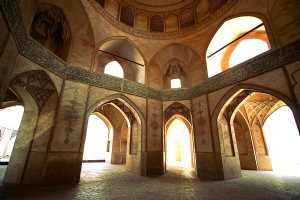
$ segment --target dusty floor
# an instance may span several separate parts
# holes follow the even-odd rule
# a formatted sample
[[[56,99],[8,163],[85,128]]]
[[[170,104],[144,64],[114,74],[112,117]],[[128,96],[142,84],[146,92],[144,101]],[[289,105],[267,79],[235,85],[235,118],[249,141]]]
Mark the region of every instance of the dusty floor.
[[[266,199],[270,200],[281,199],[287,199],[300,200],[300,176],[285,176],[270,172],[243,171],[243,178],[224,181],[214,181],[195,177],[191,172],[180,169],[169,170],[168,173],[162,176],[150,177],[145,177],[139,176],[126,172],[124,166],[118,165],[111,165],[103,163],[92,164],[84,164],[82,172],[81,182],[75,185],[48,187],[26,186],[17,185],[13,186],[6,185],[2,185],[3,173],[6,167],[0,166],[0,199],[20,199],[24,200],[43,199],[69,199],[99,199],[112,200],[139,199],[143,200],[154,199],[172,200],[181,199],[215,199],[219,200],[226,199],[234,200],[247,199],[251,200]]]

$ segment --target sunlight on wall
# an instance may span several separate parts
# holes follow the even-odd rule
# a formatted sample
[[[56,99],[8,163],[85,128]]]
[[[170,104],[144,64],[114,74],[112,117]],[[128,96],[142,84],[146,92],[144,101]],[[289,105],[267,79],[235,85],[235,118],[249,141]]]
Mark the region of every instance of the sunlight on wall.
[[[181,80],[179,79],[172,79],[171,82],[171,88],[181,88]]]
[[[207,69],[208,73],[208,77],[211,77],[221,72],[222,72],[222,64],[224,56],[228,49],[229,48],[236,43],[228,46],[222,50],[210,57],[209,56],[214,53],[218,50],[231,42],[236,39],[243,34],[247,32],[262,23],[262,20],[255,17],[249,16],[242,16],[244,17],[239,17],[231,19],[225,22],[218,30],[211,41],[208,47],[206,54]],[[265,32],[265,28],[266,27],[262,26],[254,31],[261,32]],[[264,52],[259,49],[255,49],[255,52]],[[246,49],[247,53],[253,55],[253,53]],[[239,60],[239,63],[246,60]],[[250,45],[255,47],[255,43]],[[236,42],[243,40],[242,38]],[[246,45],[249,46],[249,44]]]
[[[123,69],[120,64],[116,61],[111,61],[113,62],[110,62],[105,66],[104,73],[107,74],[121,78],[124,78],[124,73]]]
[[[87,132],[86,135],[86,139],[84,147],[83,160],[105,160],[106,153],[107,147],[108,135],[109,131],[108,128],[104,122],[98,116],[94,115],[90,115],[88,122]]]
[[[0,143],[0,158],[7,157],[7,160],[10,155],[11,155],[16,138],[18,129],[19,129],[24,111],[24,107],[19,105],[15,106],[12,106],[4,109],[0,109],[0,128],[1,132]]]
[[[191,167],[191,155],[190,138],[189,131],[185,124],[180,120],[179,119],[175,119],[170,125],[167,131],[167,165],[175,166],[179,166],[189,168]]]
[[[256,39],[246,39],[248,40],[244,40],[238,44],[232,53],[229,60],[229,66],[232,67],[233,67],[239,64],[256,56],[260,54],[269,50],[267,43],[262,40]]]
[[[300,173],[300,155],[299,157],[300,149],[300,138],[299,133],[293,114],[291,110],[288,106],[283,106],[270,115],[266,121],[263,128],[265,137],[271,160],[273,169],[275,171],[280,171],[285,173],[288,172],[295,172]]]

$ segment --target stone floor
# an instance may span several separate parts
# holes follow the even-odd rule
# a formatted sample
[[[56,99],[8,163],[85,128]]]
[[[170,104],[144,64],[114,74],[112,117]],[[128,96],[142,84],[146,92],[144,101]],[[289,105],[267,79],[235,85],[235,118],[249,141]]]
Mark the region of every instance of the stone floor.
[[[249,200],[267,199],[270,200],[283,199],[300,200],[300,176],[282,175],[270,172],[243,171],[243,178],[224,181],[214,181],[202,178],[197,178],[192,172],[178,168],[169,170],[165,175],[152,177],[142,177],[125,171],[125,167],[121,165],[111,165],[104,163],[85,163],[82,172],[81,182],[77,185],[57,186],[43,186],[3,185],[2,182],[5,166],[0,166],[0,199],[8,199],[37,200],[41,199],[45,200],[74,199],[94,199],[117,200],[135,199],[148,200],[152,199],[173,200],[197,199],[198,200],[214,199],[221,200]]]

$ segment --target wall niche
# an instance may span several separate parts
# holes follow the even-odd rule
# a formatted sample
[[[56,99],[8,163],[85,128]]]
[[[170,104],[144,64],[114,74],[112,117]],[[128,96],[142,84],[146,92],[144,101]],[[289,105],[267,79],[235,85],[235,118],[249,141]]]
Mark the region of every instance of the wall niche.
[[[52,5],[46,4],[42,4],[44,5],[39,6],[35,14],[31,27],[30,36],[35,40],[62,59],[66,61],[68,56],[71,39],[71,33],[69,25],[65,16],[62,9]]]

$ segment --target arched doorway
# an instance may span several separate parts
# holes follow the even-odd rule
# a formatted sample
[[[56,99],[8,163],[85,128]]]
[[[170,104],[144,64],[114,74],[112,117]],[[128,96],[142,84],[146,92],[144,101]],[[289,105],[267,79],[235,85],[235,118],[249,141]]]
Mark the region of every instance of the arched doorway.
[[[141,175],[145,175],[145,169],[142,169],[142,164],[141,153],[144,148],[141,139],[142,129],[144,129],[144,121],[143,117],[134,104],[126,97],[122,95],[113,95],[102,100],[94,106],[93,106],[87,114],[91,114],[92,113],[98,116],[106,125],[108,129],[108,135],[104,141],[102,146],[106,148],[105,163],[112,164],[125,165],[127,170],[135,173]],[[86,170],[84,163],[81,170],[82,177],[85,176]],[[88,132],[90,124],[86,122],[87,130],[85,137],[88,139]],[[104,168],[100,167],[92,169],[98,171]],[[89,169],[87,169],[87,173],[89,173]],[[98,147],[100,144],[98,141]]]
[[[185,120],[184,118],[179,116],[180,115],[176,115],[167,122],[166,127],[166,134],[165,138],[166,148],[166,166],[167,170],[176,167],[190,169],[192,168],[192,159],[191,134],[190,132],[191,128],[189,123],[184,121]]]
[[[164,149],[166,157],[164,164],[165,171],[168,170],[175,170],[182,169],[182,171],[194,171],[196,167],[194,157],[195,150],[193,132],[190,109],[186,106],[178,102],[174,102],[165,109],[164,114]]]
[[[36,168],[32,169],[33,165],[44,164],[44,161],[36,159],[31,155],[41,152],[47,152],[48,147],[44,142],[49,140],[50,134],[53,124],[58,98],[58,94],[55,86],[48,74],[41,70],[33,70],[24,72],[15,76],[11,81],[2,105],[2,107],[9,107],[13,105],[22,105],[24,112],[18,132],[16,136],[16,140],[13,148],[4,178],[4,183],[12,183],[17,184],[21,183],[30,184],[37,184],[43,182],[45,178],[41,171],[41,168],[37,169]],[[34,149],[34,147],[39,147]]]
[[[288,106],[294,106],[287,99],[283,97],[285,101],[281,100],[280,96],[257,90],[247,89],[248,90],[242,89],[232,95],[222,108],[217,120],[219,136],[222,140],[223,146],[222,146],[225,157],[224,159],[239,161],[241,169],[254,170],[276,170],[274,160],[271,155],[275,155],[275,151],[279,151],[283,154],[278,157],[285,158],[278,162],[282,163],[289,156],[293,157],[292,161],[295,165],[295,162],[300,163],[298,159],[300,139],[298,129],[291,131],[290,132],[284,123],[288,120],[293,123],[292,127],[297,127],[292,112],[289,112],[289,118],[280,111],[281,109],[288,108]],[[268,122],[276,113],[280,113],[278,115],[277,121]],[[293,140],[286,140],[292,136]],[[276,125],[283,128],[281,131]],[[273,140],[276,138],[281,138],[278,140]],[[289,168],[285,168],[286,173]]]

